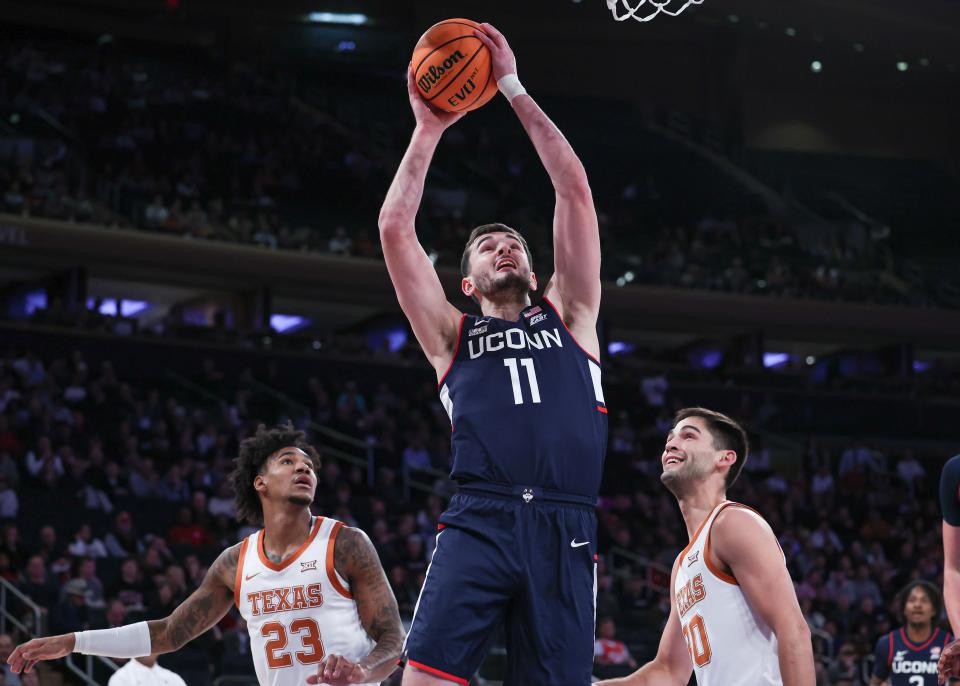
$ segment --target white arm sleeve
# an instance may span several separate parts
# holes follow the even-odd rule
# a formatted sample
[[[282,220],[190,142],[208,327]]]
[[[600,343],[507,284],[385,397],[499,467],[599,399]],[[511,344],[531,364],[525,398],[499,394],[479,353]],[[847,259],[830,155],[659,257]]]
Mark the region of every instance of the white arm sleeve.
[[[122,658],[144,657],[151,654],[151,638],[146,621],[110,629],[75,632],[75,645],[74,652],[83,654]]]

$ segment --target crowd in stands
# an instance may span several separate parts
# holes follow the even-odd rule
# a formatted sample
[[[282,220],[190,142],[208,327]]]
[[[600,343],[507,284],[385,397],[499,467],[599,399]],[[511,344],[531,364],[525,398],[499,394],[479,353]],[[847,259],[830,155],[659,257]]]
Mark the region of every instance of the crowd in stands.
[[[8,132],[0,151],[1,210],[11,213],[148,230],[195,239],[240,241],[275,249],[321,251],[344,256],[379,257],[376,213],[409,136],[410,120],[399,79],[377,81],[376,93],[353,93],[282,66],[256,67],[240,63],[225,64],[191,50],[183,54],[132,47],[105,35],[96,43],[39,35],[31,40],[6,34],[1,45],[0,110],[13,113],[19,123],[33,121],[40,131]],[[632,282],[753,294],[911,304],[935,304],[923,285],[904,278],[887,245],[889,233],[858,223],[823,232],[778,220],[756,200],[721,176],[704,172],[705,163],[659,141],[629,121],[608,123],[630,133],[619,148],[605,149],[589,122],[558,107],[571,137],[589,166],[605,244],[619,246],[605,263],[605,278],[626,285]],[[448,132],[425,195],[420,236],[438,265],[455,266],[471,226],[497,218],[526,232],[539,264],[549,264],[552,196],[540,163],[519,126],[501,110],[495,108]],[[634,177],[625,177],[617,156],[630,159]]]
[[[343,365],[334,373],[285,374],[272,363],[259,377],[291,398],[282,403],[243,374],[225,374],[211,359],[189,374],[203,392],[188,391],[134,358],[92,361],[79,351],[47,356],[13,347],[0,352],[0,575],[42,608],[45,632],[100,628],[166,615],[196,587],[214,556],[252,530],[237,522],[227,476],[238,445],[258,424],[293,419],[300,427],[325,427],[364,444],[368,467],[324,458],[315,510],[367,530],[378,551],[404,618],[410,619],[432,550],[436,523],[453,486],[441,475],[449,466],[449,424],[429,375],[400,369],[380,378]],[[193,240],[234,240],[273,249],[321,251],[346,257],[379,257],[375,213],[410,132],[401,83],[375,106],[331,95],[324,85],[280,70],[130,50],[106,36],[96,44],[43,36],[29,41],[4,33],[0,47],[0,109],[12,126],[0,133],[0,212],[165,233]],[[863,684],[874,641],[898,622],[892,603],[896,590],[915,578],[942,583],[935,485],[942,457],[876,449],[863,441],[829,449],[812,440],[799,465],[773,469],[769,451],[759,442],[731,497],[761,510],[779,536],[818,655],[818,685]],[[605,277],[622,285],[641,283],[749,294],[916,304],[935,302],[922,288],[901,278],[883,232],[860,224],[814,238],[747,201],[677,211],[695,190],[651,173],[625,179],[595,160],[585,158],[594,186],[607,253]],[[675,408],[705,401],[659,374],[641,379],[627,374],[610,388],[611,432],[602,500],[596,674],[624,674],[653,654],[669,609],[666,570],[687,540],[673,497],[659,484],[659,453]],[[455,266],[472,224],[495,216],[528,232],[537,265],[549,262],[550,187],[522,131],[492,110],[469,136],[460,125],[446,136],[425,199],[422,237],[437,265]],[[195,684],[209,683],[214,675],[251,673],[250,648],[243,620],[233,612],[211,632],[163,661]],[[774,429],[793,410],[768,399],[724,408],[760,429]],[[86,309],[80,323],[50,303],[42,320],[117,332],[131,323]],[[957,375],[937,377],[937,391],[957,389]],[[364,351],[364,345],[341,338],[337,350]],[[0,661],[9,652],[11,637],[0,636]],[[596,150],[589,138],[574,141],[580,151]],[[429,493],[411,487],[412,480],[433,487]]]
[[[196,587],[215,555],[253,529],[235,521],[233,498],[226,477],[238,444],[259,422],[274,423],[286,419],[350,436],[366,446],[367,465],[324,459],[315,510],[366,530],[376,546],[405,620],[410,618],[432,549],[436,525],[452,487],[442,474],[449,462],[449,425],[428,373],[353,374],[350,367],[316,375],[270,366],[258,376],[287,396],[282,402],[241,374],[227,374],[209,359],[190,375],[202,393],[190,392],[160,377],[131,350],[124,360],[90,362],[81,352],[43,357],[12,347],[0,355],[0,574],[43,609],[43,629],[55,632],[110,626],[166,615]],[[800,464],[776,470],[760,441],[730,497],[755,506],[768,518],[784,549],[803,611],[814,633],[820,684],[849,683],[836,680],[841,660],[865,666],[876,638],[898,623],[891,604],[897,590],[911,579],[927,579],[939,585],[942,566],[935,488],[940,462],[881,452],[858,442],[836,452],[811,444]],[[605,675],[621,673],[652,656],[669,608],[668,569],[687,539],[674,499],[659,483],[659,454],[673,407],[697,402],[654,378],[639,394],[610,387],[611,433],[602,498],[596,672]],[[242,620],[232,613],[212,631],[162,662],[194,684],[209,683],[214,674],[250,673],[249,645]],[[411,480],[434,487],[428,493],[410,488]],[[634,398],[617,407],[617,396]],[[312,434],[322,444],[327,434]]]

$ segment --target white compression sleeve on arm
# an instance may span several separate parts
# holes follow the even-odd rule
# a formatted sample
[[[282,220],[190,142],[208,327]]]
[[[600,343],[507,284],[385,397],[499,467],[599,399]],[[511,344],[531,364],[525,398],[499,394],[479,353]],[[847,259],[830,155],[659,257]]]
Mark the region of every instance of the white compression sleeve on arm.
[[[151,640],[147,621],[109,629],[75,632],[75,645],[74,652],[91,655],[96,655],[108,657],[125,658],[143,657],[151,654]]]

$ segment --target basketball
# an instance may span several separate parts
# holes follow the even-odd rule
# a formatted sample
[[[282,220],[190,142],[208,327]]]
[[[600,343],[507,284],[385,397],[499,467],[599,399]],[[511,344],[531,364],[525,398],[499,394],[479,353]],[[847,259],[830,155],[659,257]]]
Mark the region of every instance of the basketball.
[[[492,66],[489,51],[474,34],[474,30],[483,31],[478,23],[467,19],[457,18],[442,21],[429,28],[418,41],[414,50],[412,62],[417,89],[424,100],[437,109],[449,112],[467,111],[477,109],[489,101],[497,91],[497,86],[492,74]]]

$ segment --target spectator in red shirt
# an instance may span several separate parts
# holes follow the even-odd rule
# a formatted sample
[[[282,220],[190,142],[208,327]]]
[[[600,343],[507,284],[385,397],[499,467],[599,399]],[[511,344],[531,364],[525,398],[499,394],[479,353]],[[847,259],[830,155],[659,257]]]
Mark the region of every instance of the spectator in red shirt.
[[[213,545],[213,540],[209,533],[201,525],[194,523],[192,511],[189,506],[179,508],[177,524],[171,528],[168,538],[170,545],[184,545],[199,548]]]
[[[616,629],[614,621],[611,617],[604,617],[598,622],[594,653],[595,667],[595,673],[602,678],[608,678],[622,676],[632,673],[638,666],[625,643],[615,638]]]

